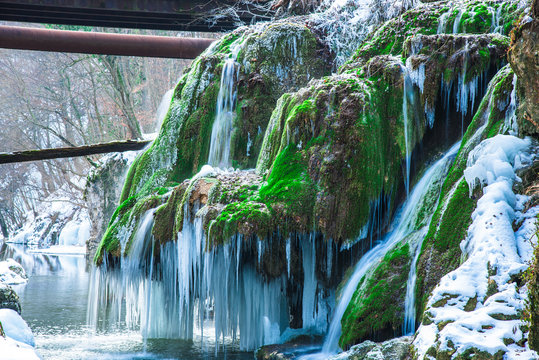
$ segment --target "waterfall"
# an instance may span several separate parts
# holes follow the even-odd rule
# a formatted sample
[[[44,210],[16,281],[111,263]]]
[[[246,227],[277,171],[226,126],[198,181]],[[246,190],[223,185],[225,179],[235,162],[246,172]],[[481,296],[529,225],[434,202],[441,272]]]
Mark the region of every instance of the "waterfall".
[[[397,212],[392,223],[390,232],[373,248],[364,255],[356,265],[353,273],[342,292],[341,298],[333,314],[332,320],[327,334],[325,339],[321,353],[308,355],[300,358],[305,360],[326,359],[328,355],[337,353],[339,350],[338,342],[341,334],[341,320],[357,287],[359,282],[368,271],[374,266],[400,241],[414,231],[414,226],[419,215],[421,208],[420,204],[425,200],[433,183],[444,176],[447,163],[456,153],[460,145],[460,142],[451,147],[445,155],[428,169],[420,180],[404,203]]]
[[[502,128],[510,134],[516,136],[518,133],[518,125],[516,117],[516,112],[518,104],[517,103],[516,87],[517,83],[517,76],[513,74],[512,89],[510,96],[510,101],[507,109],[505,115],[504,124]]]
[[[237,89],[236,82],[239,71],[239,65],[236,61],[240,48],[239,44],[233,44],[231,47],[231,56],[225,60],[221,74],[220,87],[217,100],[216,114],[212,129],[208,163],[208,165],[225,169],[231,166],[230,159],[230,146],[233,129],[233,122],[234,118],[237,94]]]
[[[156,131],[160,131],[159,130],[166,116],[171,105],[171,103],[174,93],[174,88],[172,88],[167,91],[162,97],[161,101],[157,109],[156,114],[155,120],[156,122]]]
[[[453,34],[458,34],[459,32],[459,27],[462,16],[465,10],[461,8],[459,8],[458,13],[454,21],[453,26]]]
[[[402,110],[403,114],[404,130],[405,148],[406,154],[405,159],[406,163],[406,167],[405,188],[407,196],[409,195],[410,175],[410,164],[411,158],[410,151],[408,130],[409,126],[408,113],[408,93],[413,91],[411,81],[407,67],[403,67],[404,71],[403,84],[403,99]]]
[[[412,335],[415,330],[416,318],[415,295],[415,291],[417,275],[417,264],[420,255],[423,242],[428,230],[433,213],[428,215],[428,220],[424,222],[426,225],[418,231],[417,242],[413,248],[415,252],[411,265],[407,281],[407,287],[405,299],[405,309],[403,329],[403,335]],[[440,173],[453,158],[457,153],[460,147],[460,140],[450,148],[442,158],[435,163],[425,174],[421,181],[424,181],[426,177],[430,176],[429,183]],[[433,174],[429,175],[432,170]]]

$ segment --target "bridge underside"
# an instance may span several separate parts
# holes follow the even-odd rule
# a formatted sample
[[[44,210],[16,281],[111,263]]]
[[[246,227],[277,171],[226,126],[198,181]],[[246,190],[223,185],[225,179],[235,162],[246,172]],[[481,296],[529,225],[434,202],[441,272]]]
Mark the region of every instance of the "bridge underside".
[[[150,29],[201,32],[224,32],[234,30],[238,25],[251,23],[262,20],[267,20],[271,17],[268,10],[272,0],[136,0],[0,0],[0,21],[32,22],[36,23],[70,25],[124,28]]]

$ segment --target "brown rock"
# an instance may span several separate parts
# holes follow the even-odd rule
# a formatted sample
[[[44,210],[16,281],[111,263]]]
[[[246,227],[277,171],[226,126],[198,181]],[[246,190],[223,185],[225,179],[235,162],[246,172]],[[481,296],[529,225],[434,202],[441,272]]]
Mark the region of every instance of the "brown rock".
[[[511,66],[518,78],[517,85],[517,92],[520,102],[519,108],[517,110],[517,119],[521,134],[539,137],[539,5],[539,1],[535,0],[533,4],[529,15],[522,18],[519,26],[514,29],[512,33],[512,42],[508,56]]]

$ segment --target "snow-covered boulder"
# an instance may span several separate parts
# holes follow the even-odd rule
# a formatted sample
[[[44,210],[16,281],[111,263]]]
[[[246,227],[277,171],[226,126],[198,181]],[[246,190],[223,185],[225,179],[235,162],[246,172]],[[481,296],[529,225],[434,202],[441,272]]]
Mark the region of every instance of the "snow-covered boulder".
[[[27,324],[20,315],[16,311],[9,309],[0,309],[0,322],[2,325],[5,336],[17,341],[31,346],[35,346],[34,337],[31,330]]]
[[[4,261],[0,261],[0,282],[10,285],[14,285],[23,284],[27,282],[28,278],[24,269],[20,264],[11,258]]]

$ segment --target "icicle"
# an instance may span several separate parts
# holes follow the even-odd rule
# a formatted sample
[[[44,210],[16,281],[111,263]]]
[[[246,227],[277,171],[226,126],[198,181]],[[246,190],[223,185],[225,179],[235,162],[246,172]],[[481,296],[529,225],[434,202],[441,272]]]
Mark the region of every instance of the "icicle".
[[[414,85],[418,86],[419,89],[421,94],[422,94],[424,90],[425,74],[425,63],[422,63],[415,69],[412,68],[411,58],[409,57],[406,62],[406,67],[408,70],[408,72],[410,79]]]
[[[434,109],[430,107],[429,106],[427,102],[425,102],[425,106],[424,110],[428,125],[431,129],[433,128],[435,119],[435,109]]]
[[[286,241],[286,249],[287,267],[287,272],[288,278],[290,278],[291,270],[291,240],[289,236]]]
[[[140,329],[144,338],[173,338],[192,339],[196,336],[213,336],[217,345],[236,338],[239,334],[240,349],[253,349],[265,344],[277,342],[283,329],[288,326],[289,308],[286,297],[287,279],[291,272],[291,239],[286,239],[287,273],[269,281],[258,273],[256,260],[262,261],[264,252],[272,248],[264,241],[257,240],[255,245],[237,235],[224,244],[208,250],[201,217],[191,217],[198,212],[198,204],[191,210],[188,202],[185,207],[183,227],[176,242],[168,242],[159,248],[159,264],[154,264],[152,229],[154,209],[143,216],[131,246],[130,255],[122,259],[120,268],[109,267],[105,258],[102,267],[94,270],[89,301],[89,324],[108,326],[124,322],[130,329]],[[316,257],[315,233],[305,236],[301,243],[304,263],[304,296],[302,312],[305,328],[309,327],[319,334],[325,331],[333,302],[333,294],[324,290],[315,277]],[[254,259],[240,257],[242,252],[251,250],[254,245],[258,253]],[[214,334],[204,334],[209,322],[213,323]]]
[[[302,315],[303,323],[303,327],[306,328],[316,325],[315,302],[316,289],[317,283],[315,277],[316,251],[313,236],[309,236],[308,238],[304,238],[301,242],[302,246],[302,258],[304,275],[303,294],[302,298],[303,300],[303,310]]]
[[[252,146],[252,141],[250,136],[250,132],[248,132],[248,136],[246,150],[246,156],[249,157],[250,155],[250,150]]]

